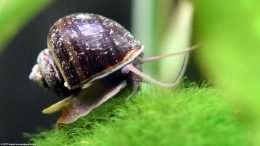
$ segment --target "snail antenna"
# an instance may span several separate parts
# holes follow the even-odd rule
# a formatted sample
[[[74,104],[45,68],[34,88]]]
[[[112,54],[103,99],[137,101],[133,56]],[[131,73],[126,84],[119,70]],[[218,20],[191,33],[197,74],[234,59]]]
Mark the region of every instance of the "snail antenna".
[[[188,64],[188,61],[189,55],[187,52],[185,55],[184,62],[183,64],[180,72],[176,79],[172,82],[168,83],[159,81],[160,80],[157,80],[142,72],[132,65],[133,64],[129,64],[124,68],[126,69],[137,75],[141,77],[145,80],[152,83],[156,84],[163,87],[173,87],[177,85],[180,81],[185,71]]]
[[[132,87],[132,91],[130,95],[126,98],[126,102],[127,101],[136,94],[137,91],[139,86],[139,83],[133,83]]]
[[[148,57],[138,58],[141,62],[146,63],[153,62],[161,59],[165,59],[164,58],[173,56],[178,55],[189,52],[199,47],[200,45],[201,44],[196,44],[198,45],[195,45],[191,47],[185,49],[181,51],[164,54],[160,54],[162,55]]]

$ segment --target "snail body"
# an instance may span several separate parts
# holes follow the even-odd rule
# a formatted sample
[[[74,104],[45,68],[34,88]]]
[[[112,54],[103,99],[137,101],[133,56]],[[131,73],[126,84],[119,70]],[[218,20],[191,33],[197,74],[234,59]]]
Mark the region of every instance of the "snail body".
[[[142,72],[142,63],[157,60],[164,57],[175,55],[177,53],[168,54],[155,57],[145,58],[143,56],[144,47],[134,36],[121,25],[114,21],[101,15],[85,13],[78,13],[69,15],[59,19],[50,29],[47,38],[48,48],[40,52],[37,58],[37,63],[33,68],[29,78],[37,84],[54,92],[61,97],[68,97],[42,111],[47,114],[62,110],[61,116],[57,122],[67,124],[73,122],[79,118],[88,114],[89,112],[117,94],[127,86],[132,86],[133,91],[129,98],[137,91],[143,79],[167,87],[172,87],[176,85],[182,76],[187,64],[187,57],[185,57],[183,68],[178,78],[173,83],[163,83],[152,78]],[[181,53],[186,53],[189,49]],[[82,97],[87,95],[90,97]]]

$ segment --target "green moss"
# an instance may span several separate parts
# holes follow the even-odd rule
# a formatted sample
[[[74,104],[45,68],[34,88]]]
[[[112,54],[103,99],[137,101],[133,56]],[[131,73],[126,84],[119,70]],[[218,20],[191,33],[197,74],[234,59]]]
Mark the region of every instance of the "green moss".
[[[58,130],[48,130],[35,135],[31,135],[29,140],[39,145],[92,145],[103,146],[130,145],[128,146],[139,145],[147,146],[156,145],[163,145],[167,146],[171,145],[182,146],[201,146],[205,145],[218,146],[237,146],[250,145],[244,128],[240,122],[236,118],[235,112],[222,100],[223,98],[217,89],[202,87],[204,88],[190,87],[186,89],[179,89],[173,90],[160,88],[144,84],[138,94],[128,102],[125,103],[124,97],[126,92],[111,100],[103,105],[87,116],[70,125],[63,126]]]

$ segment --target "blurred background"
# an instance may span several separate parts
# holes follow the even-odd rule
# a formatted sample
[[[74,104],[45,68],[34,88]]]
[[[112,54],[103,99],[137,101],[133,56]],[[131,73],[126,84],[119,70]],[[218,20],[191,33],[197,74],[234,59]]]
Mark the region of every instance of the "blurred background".
[[[39,52],[43,49],[47,47],[46,39],[49,28],[56,20],[66,15],[73,13],[84,12],[101,14],[118,22],[135,35],[145,46],[145,55],[150,56],[164,52],[170,52],[179,51],[196,44],[200,44],[199,48],[191,53],[190,63],[185,75],[188,82],[194,82],[198,84],[202,82],[210,82],[212,85],[225,91],[226,98],[227,103],[239,105],[239,109],[244,111],[246,116],[242,118],[253,120],[249,123],[245,122],[256,144],[259,144],[260,130],[259,120],[260,114],[259,102],[260,94],[259,88],[260,74],[259,58],[260,52],[260,2],[257,0],[231,0],[227,1],[221,0],[217,1],[197,0],[113,0],[106,1],[98,0],[80,0],[76,1],[62,0],[53,1],[49,0],[0,0],[0,116],[0,142],[26,142],[23,138],[23,132],[32,133],[36,132],[39,128],[50,128],[55,122],[57,115],[46,116],[41,114],[41,110],[45,107],[59,100],[54,94],[45,91],[41,89],[35,84],[29,81],[28,76]],[[170,58],[156,63],[145,65],[145,71],[155,77],[165,81],[173,80],[177,75],[183,60],[183,55]]]

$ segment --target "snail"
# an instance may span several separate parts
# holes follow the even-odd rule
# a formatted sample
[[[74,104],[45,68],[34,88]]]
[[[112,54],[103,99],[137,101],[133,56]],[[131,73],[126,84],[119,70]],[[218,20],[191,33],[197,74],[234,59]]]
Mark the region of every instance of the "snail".
[[[29,79],[35,82],[42,87],[51,90],[59,96],[65,98],[60,101],[43,110],[43,114],[50,114],[61,110],[61,115],[57,122],[67,124],[71,123],[84,116],[85,116],[95,108],[99,106],[117,94],[123,89],[127,87],[132,87],[132,92],[127,99],[133,96],[141,85],[142,79],[165,87],[174,87],[180,80],[186,67],[188,61],[187,52],[193,49],[192,47],[181,52],[171,53],[163,55],[151,57],[143,57],[144,46],[127,30],[117,22],[103,16],[97,14],[83,13],[78,13],[66,16],[56,21],[49,31],[47,38],[47,44],[48,48],[41,51],[37,58],[37,64],[33,66],[32,71],[29,76]],[[170,83],[164,83],[156,80],[147,75],[142,72],[142,63],[154,61],[159,59],[178,54],[186,53],[183,66],[177,79]]]

